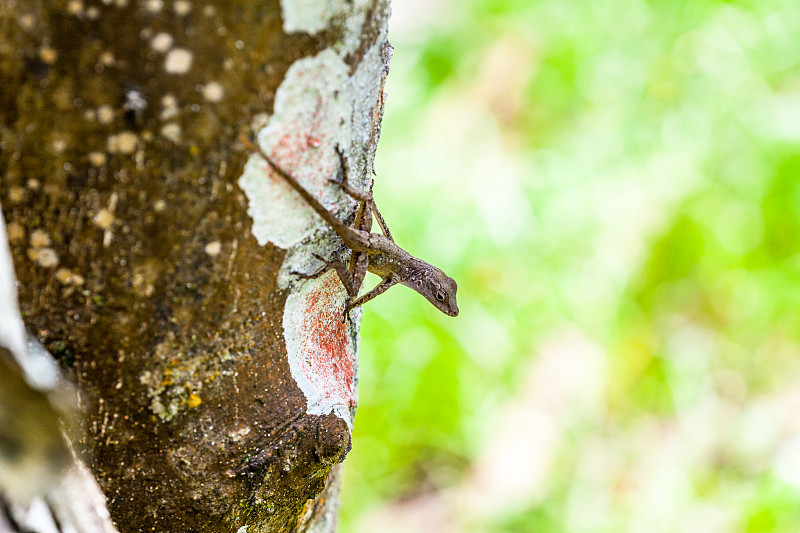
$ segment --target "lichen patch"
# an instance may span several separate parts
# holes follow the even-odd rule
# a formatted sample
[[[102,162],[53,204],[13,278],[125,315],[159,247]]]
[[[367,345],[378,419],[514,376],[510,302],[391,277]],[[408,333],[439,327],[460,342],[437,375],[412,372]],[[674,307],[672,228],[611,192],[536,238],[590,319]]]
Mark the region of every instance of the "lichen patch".
[[[356,347],[350,321],[344,321],[344,311],[346,291],[333,271],[318,278],[309,280],[287,298],[283,319],[284,334],[291,373],[307,400],[307,413],[319,415],[334,413],[352,426],[350,412],[357,402],[356,384],[355,380],[357,364]]]
[[[276,93],[274,111],[268,125],[259,131],[257,139],[263,150],[296,179],[328,208],[339,206],[341,192],[327,181],[336,176],[339,169],[336,145],[345,151],[349,145],[349,133],[342,123],[349,124],[351,112],[348,100],[342,95],[342,87],[346,84],[348,69],[343,60],[332,50],[328,49],[314,57],[298,60],[291,66]],[[238,183],[248,197],[248,212],[253,220],[252,231],[260,245],[270,242],[284,248],[293,246],[325,224],[284,180],[273,173],[258,155],[252,154]],[[310,131],[319,142],[309,142]]]
[[[370,0],[329,0],[322,2],[315,0],[281,0],[283,27],[287,33],[299,32],[315,34],[327,29],[334,21],[342,21],[344,29],[341,42],[338,44],[344,55],[351,53],[356,50],[360,42],[362,28],[371,4]]]

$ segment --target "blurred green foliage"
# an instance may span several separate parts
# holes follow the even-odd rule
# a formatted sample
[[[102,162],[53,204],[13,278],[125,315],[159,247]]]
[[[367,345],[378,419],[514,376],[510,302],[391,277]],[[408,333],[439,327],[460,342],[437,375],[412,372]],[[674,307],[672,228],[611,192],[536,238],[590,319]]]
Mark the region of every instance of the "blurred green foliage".
[[[431,527],[424,531],[693,531],[795,532],[800,529],[800,170],[800,4],[791,1],[613,0],[606,2],[542,0],[397,0],[389,37],[396,48],[387,87],[388,98],[376,168],[375,195],[395,237],[407,250],[441,267],[459,282],[460,317],[449,320],[411,292],[396,288],[369,304],[363,316],[358,410],[353,449],[346,462],[341,531],[365,531],[382,519],[386,531],[402,531],[402,518],[436,509],[451,529]],[[502,506],[504,481],[520,473],[488,467],[505,446],[523,456],[541,457],[547,468],[510,492],[520,499]],[[542,362],[566,338],[566,379]],[[535,418],[555,432],[551,440],[522,432]],[[522,428],[493,445],[505,418]],[[464,505],[476,483],[485,492],[484,505]],[[541,398],[529,383],[559,384]],[[585,372],[582,360],[597,363],[598,372]]]

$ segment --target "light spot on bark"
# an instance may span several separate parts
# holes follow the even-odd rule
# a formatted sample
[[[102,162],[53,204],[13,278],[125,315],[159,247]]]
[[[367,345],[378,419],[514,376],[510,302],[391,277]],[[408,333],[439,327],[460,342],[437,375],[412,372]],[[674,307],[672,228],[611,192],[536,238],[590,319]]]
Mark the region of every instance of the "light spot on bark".
[[[166,53],[171,47],[173,43],[173,37],[169,34],[165,32],[160,32],[154,36],[150,42],[151,48],[157,52],[162,53]]]
[[[147,0],[144,6],[147,11],[151,14],[158,14],[162,10],[164,5],[163,0]]]
[[[161,135],[169,140],[174,143],[178,143],[181,139],[182,135],[182,131],[180,125],[176,123],[172,122],[167,124],[166,124],[161,128],[160,133]]]
[[[101,167],[106,161],[106,153],[98,151],[93,151],[88,154],[88,158],[91,164],[96,167]]]
[[[111,123],[114,119],[114,111],[112,107],[108,105],[101,105],[97,110],[97,119],[100,124],[106,125]]]
[[[23,227],[19,224],[15,222],[11,222],[6,226],[7,236],[10,242],[15,242],[20,240],[24,238],[25,232]]]
[[[187,15],[191,12],[192,8],[192,4],[187,0],[176,0],[173,6],[173,9],[176,15],[181,16]]]
[[[131,154],[135,151],[139,138],[135,133],[128,131],[124,131],[115,135],[109,136],[107,140],[107,150],[112,153]]]
[[[113,52],[109,51],[105,51],[99,55],[98,61],[103,65],[106,66],[112,66],[115,62],[115,58]]]
[[[57,61],[58,57],[58,52],[50,46],[44,45],[39,49],[39,58],[45,63],[51,65]]]
[[[222,84],[216,81],[214,81],[207,84],[203,87],[202,93],[204,97],[207,101],[213,102],[217,102],[221,101],[224,96],[224,88]]]
[[[32,30],[34,28],[36,20],[34,16],[30,14],[24,14],[19,16],[18,23],[23,30],[28,31]]]
[[[41,266],[47,268],[53,267],[57,265],[59,261],[57,254],[52,248],[28,248],[28,257]]]
[[[75,285],[82,285],[85,280],[82,276],[73,272],[66,268],[61,268],[56,271],[55,276],[58,281],[66,285],[70,284]]]
[[[48,233],[41,229],[35,229],[31,234],[30,239],[30,243],[32,247],[37,248],[48,247],[51,243],[51,239]]]
[[[204,247],[205,251],[208,255],[213,257],[218,255],[221,251],[221,241],[214,241],[209,243]]]
[[[173,94],[169,93],[162,97],[161,102],[163,109],[160,115],[161,120],[168,120],[178,115],[179,111],[177,104],[177,99]]]
[[[67,3],[66,10],[69,15],[76,16],[82,14],[84,6],[83,0],[71,0]]]
[[[67,142],[62,139],[58,139],[53,141],[52,145],[52,149],[54,154],[59,155],[64,152],[67,146]]]
[[[94,224],[101,228],[105,230],[111,227],[115,220],[113,213],[109,209],[103,208],[94,215],[93,220]]]
[[[8,196],[11,203],[20,203],[25,199],[26,193],[24,188],[16,186],[9,187]]]
[[[183,74],[189,71],[191,67],[193,59],[193,55],[190,51],[180,48],[172,50],[167,54],[164,65],[165,70],[169,73],[176,74]]]

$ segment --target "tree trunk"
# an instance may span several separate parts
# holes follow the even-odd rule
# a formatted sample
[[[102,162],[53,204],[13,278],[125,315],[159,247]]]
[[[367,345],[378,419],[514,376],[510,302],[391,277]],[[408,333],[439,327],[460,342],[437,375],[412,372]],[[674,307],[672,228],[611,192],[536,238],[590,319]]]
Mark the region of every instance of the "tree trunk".
[[[343,320],[345,291],[333,273],[303,281],[291,271],[310,272],[320,265],[311,255],[346,257],[340,239],[283,183],[237,141],[239,134],[255,136],[261,147],[343,220],[354,215],[355,203],[327,180],[337,177],[341,149],[352,184],[369,189],[390,49],[386,39],[388,0],[271,1],[109,0],[2,0],[0,10],[0,199],[18,283],[19,306],[27,329],[57,359],[76,386],[82,421],[75,444],[106,496],[111,517],[119,531],[334,531],[339,465],[349,449],[355,404],[357,314]]]

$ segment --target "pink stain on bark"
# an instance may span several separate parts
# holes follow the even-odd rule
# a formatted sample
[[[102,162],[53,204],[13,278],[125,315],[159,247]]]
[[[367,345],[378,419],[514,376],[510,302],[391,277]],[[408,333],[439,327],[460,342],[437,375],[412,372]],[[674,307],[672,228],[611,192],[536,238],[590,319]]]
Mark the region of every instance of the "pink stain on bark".
[[[320,403],[327,405],[335,405],[354,406],[357,398],[354,379],[355,369],[355,356],[349,334],[347,324],[343,321],[344,303],[344,289],[336,276],[327,276],[312,290],[303,295],[301,319],[296,326],[300,338],[299,355],[305,377],[318,388],[321,394]]]

